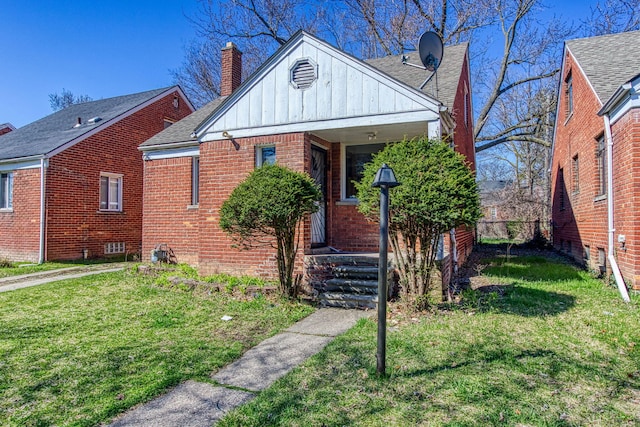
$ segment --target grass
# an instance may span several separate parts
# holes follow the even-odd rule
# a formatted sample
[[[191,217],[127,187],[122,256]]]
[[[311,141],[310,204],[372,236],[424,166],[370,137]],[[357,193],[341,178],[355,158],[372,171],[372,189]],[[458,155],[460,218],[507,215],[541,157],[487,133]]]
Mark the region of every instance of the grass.
[[[136,404],[150,400],[168,388],[188,379],[210,381],[209,375],[240,356],[244,351],[310,313],[312,307],[264,298],[237,298],[225,293],[188,292],[155,286],[149,278],[118,271],[0,294],[0,425],[17,426],[92,426],[106,421]],[[233,316],[231,321],[221,321],[223,315]]]
[[[637,295],[630,304],[624,304],[614,289],[562,262],[536,256],[528,257],[493,258],[482,273],[482,280],[492,292],[468,290],[460,306],[444,307],[430,314],[406,315],[392,304],[387,337],[387,377],[376,375],[376,322],[363,319],[351,330],[334,341],[323,351],[263,392],[254,400],[228,414],[218,425],[225,426],[343,426],[404,426],[413,425],[436,426],[611,426],[640,425],[640,318]]]
[[[52,262],[46,262],[41,264],[24,262],[8,262],[10,261],[0,259],[0,278],[48,271],[72,267],[76,267],[103,263],[123,261],[125,259],[119,258],[115,258],[111,259],[97,259],[81,260]]]

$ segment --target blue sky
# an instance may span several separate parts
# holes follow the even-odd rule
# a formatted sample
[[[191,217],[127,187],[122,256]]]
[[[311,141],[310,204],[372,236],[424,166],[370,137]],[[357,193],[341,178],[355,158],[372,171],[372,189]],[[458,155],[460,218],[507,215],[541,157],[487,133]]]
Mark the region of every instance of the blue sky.
[[[95,100],[173,85],[170,70],[179,68],[184,58],[184,47],[196,36],[194,28],[185,16],[193,16],[198,8],[197,0],[105,0],[101,1],[57,0],[0,0],[0,94],[0,124],[8,122],[19,127],[52,113],[49,102],[49,93],[62,93],[63,87],[77,95],[89,95]],[[551,11],[576,20],[588,13],[588,6],[596,1],[555,0]]]
[[[0,31],[1,51],[0,68],[0,124],[8,122],[19,127],[52,113],[48,94],[62,92],[63,87],[77,95],[86,94],[95,100],[173,85],[169,70],[179,68],[183,59],[184,46],[195,37],[195,31],[185,15],[192,15],[197,9],[196,0],[116,0],[94,1],[46,0],[0,0]]]

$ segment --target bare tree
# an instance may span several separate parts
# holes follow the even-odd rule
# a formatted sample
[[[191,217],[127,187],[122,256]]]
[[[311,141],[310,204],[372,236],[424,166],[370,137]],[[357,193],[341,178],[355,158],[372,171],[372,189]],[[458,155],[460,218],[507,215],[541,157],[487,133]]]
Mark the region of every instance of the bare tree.
[[[322,13],[316,3],[305,0],[233,0],[222,2],[211,0],[199,0],[200,6],[196,15],[188,18],[196,28],[199,39],[188,46],[182,66],[172,72],[175,82],[180,84],[195,105],[200,106],[220,95],[220,49],[229,41],[233,41],[243,53],[243,74],[249,75],[280,46],[286,42],[298,29],[303,28],[309,31],[314,31]]]
[[[605,0],[599,2],[593,7],[591,7],[591,17],[587,20],[583,21],[583,24],[587,30],[585,35],[590,36],[618,33],[640,29],[640,0]]]
[[[77,104],[94,100],[90,96],[86,95],[80,95],[76,96],[70,91],[63,88],[61,94],[55,93],[49,95],[50,106],[54,112],[61,110],[73,104]]]

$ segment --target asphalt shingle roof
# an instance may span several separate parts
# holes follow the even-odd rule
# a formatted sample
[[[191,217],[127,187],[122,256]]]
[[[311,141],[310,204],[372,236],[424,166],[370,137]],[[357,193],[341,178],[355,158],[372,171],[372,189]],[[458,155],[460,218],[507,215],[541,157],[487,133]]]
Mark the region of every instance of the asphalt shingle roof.
[[[598,97],[603,104],[607,102],[617,89],[623,84],[627,82],[640,73],[640,57],[638,50],[640,43],[640,30],[628,32],[566,41],[566,46],[578,63],[593,87]]]
[[[197,139],[191,136],[193,132],[199,125],[203,121],[219,106],[226,97],[219,97],[204,106],[198,110],[194,112],[155,135],[140,145],[140,147],[145,147],[169,144],[192,141],[196,143]]]
[[[19,158],[32,156],[45,155],[73,140],[79,138],[111,120],[115,119],[133,109],[159,95],[177,87],[173,86],[144,92],[71,105],[57,112],[15,130],[4,135],[0,136],[0,160]],[[87,120],[100,116],[101,120],[94,124],[88,124]],[[74,127],[79,117],[82,121],[82,126]]]
[[[436,79],[435,75],[421,90],[442,102],[446,107],[452,108],[462,70],[464,58],[469,44],[465,42],[457,45],[445,46],[441,64],[437,72],[437,92],[436,88]],[[402,64],[402,55],[391,55],[385,57],[364,61],[372,66],[394,78],[414,88],[419,89],[431,72],[415,67]],[[416,53],[403,54],[411,64],[421,65],[420,56]]]

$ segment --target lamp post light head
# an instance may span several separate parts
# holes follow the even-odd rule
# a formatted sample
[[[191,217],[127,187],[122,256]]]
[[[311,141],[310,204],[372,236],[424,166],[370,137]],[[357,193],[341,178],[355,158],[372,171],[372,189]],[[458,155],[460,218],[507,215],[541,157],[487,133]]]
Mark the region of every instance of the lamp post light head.
[[[384,162],[376,173],[372,187],[384,187],[390,188],[399,186],[401,183],[397,181],[394,173],[392,168],[385,163]]]

